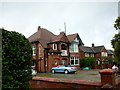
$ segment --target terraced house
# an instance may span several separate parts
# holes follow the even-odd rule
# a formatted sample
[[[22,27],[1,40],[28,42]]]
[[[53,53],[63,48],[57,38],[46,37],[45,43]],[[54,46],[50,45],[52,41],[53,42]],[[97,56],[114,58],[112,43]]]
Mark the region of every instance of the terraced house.
[[[72,34],[67,36],[64,32],[60,32],[60,34],[58,35],[56,35],[49,31],[43,28],[42,29],[39,25],[37,32],[36,32],[27,39],[32,43],[33,55],[33,65],[38,72],[41,72],[50,71],[52,67],[59,65],[69,64],[77,67],[80,67],[79,62],[80,62],[79,59],[80,61],[79,53],[79,49],[78,47],[82,45],[83,45],[83,43],[78,34]]]

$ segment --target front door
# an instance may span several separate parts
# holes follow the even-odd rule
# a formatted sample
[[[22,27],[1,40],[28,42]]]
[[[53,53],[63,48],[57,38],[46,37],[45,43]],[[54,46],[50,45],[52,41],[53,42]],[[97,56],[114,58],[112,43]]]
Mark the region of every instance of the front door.
[[[66,60],[62,60],[62,65],[66,65]]]

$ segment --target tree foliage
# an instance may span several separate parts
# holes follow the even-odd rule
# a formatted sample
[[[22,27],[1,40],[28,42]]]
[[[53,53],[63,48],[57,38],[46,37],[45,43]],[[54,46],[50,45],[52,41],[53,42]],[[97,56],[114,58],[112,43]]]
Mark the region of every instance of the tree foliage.
[[[115,34],[115,35],[111,41],[112,47],[113,45],[115,58],[117,60],[119,69],[118,72],[120,75],[120,17],[118,17],[115,21],[114,27],[115,27],[117,31],[118,29],[118,34]]]
[[[84,58],[80,59],[80,64],[81,68],[86,67],[90,67],[91,69],[93,65],[94,66],[96,63],[95,58],[91,57],[86,57],[88,58]]]
[[[115,26],[116,30],[119,30],[120,28],[120,17],[118,17],[115,21],[114,28]]]
[[[120,36],[120,34],[115,34],[114,38],[111,40],[112,47],[114,48],[114,53],[116,60],[120,61],[120,41],[118,40]]]
[[[120,33],[116,34],[115,35],[111,41],[112,46],[114,49],[114,53],[116,60],[118,60],[120,63]],[[120,17],[118,17],[115,21],[114,28],[115,26],[116,30],[120,30]]]
[[[2,29],[2,88],[21,88],[25,89],[29,88],[29,83],[28,81],[32,78],[31,71],[32,56],[32,52],[31,45],[27,39],[22,35],[18,33],[13,31],[9,31]]]

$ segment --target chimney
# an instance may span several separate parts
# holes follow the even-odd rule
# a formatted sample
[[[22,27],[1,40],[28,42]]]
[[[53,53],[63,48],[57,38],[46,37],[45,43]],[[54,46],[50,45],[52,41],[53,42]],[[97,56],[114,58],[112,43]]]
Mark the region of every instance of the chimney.
[[[64,32],[60,32],[60,34],[64,34]]]
[[[92,47],[94,47],[94,43],[92,43]]]
[[[39,25],[37,30],[39,31],[41,29],[41,25],[40,27]]]

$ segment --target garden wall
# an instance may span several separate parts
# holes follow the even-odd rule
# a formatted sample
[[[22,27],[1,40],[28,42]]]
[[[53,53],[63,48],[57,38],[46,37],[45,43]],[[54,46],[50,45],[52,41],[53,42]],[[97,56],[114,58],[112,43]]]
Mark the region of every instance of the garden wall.
[[[88,88],[92,90],[107,90],[105,89],[114,90],[119,90],[120,86],[120,78],[116,79],[115,78],[115,71],[111,69],[103,69],[105,70],[101,70],[99,73],[101,74],[101,82],[92,81],[80,80],[74,80],[62,79],[54,78],[38,77],[33,77],[31,81],[29,81],[30,86],[33,86],[31,87],[35,89],[46,88],[72,88],[70,89],[74,88],[72,89],[79,88],[86,88],[86,89]]]
[[[101,86],[101,83],[99,82],[91,81],[77,80],[69,80],[65,79],[51,78],[37,77],[33,77],[33,78],[30,82],[30,86],[31,84],[32,88],[98,88],[98,90]]]

